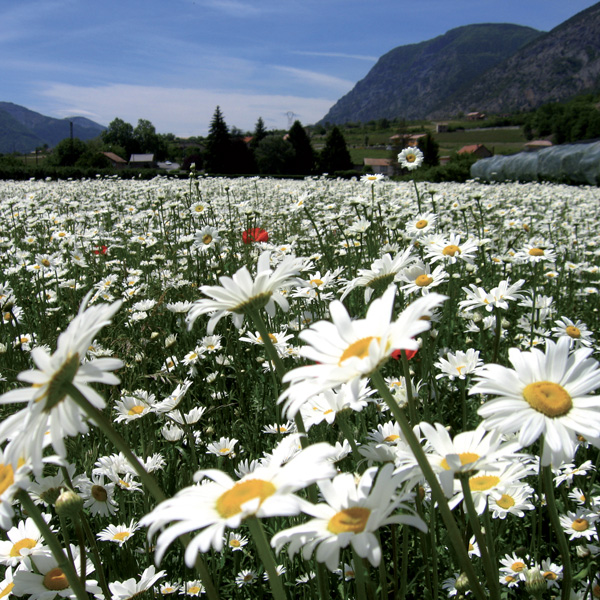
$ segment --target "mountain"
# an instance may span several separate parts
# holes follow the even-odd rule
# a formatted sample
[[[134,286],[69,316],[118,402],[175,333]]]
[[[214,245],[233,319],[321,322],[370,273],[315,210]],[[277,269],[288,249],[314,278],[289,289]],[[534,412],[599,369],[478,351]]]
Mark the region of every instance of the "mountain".
[[[460,111],[467,112],[473,109],[484,112],[497,113],[529,110],[549,102],[565,101],[580,94],[598,92],[600,88],[600,2],[566,21],[544,35],[538,37],[501,63],[490,69],[475,81],[462,96],[449,99],[442,108],[445,114],[455,114]]]
[[[367,121],[375,119],[403,117],[407,119],[419,119],[441,109],[448,98],[459,96],[463,90],[467,90],[484,72],[505,60],[526,44],[543,34],[532,28],[509,24],[477,24],[455,28],[440,36],[424,42],[397,47],[381,57],[365,78],[335,104],[321,121],[339,124],[351,121]]]
[[[600,92],[600,2],[569,19],[547,33],[516,25],[504,24],[490,24],[470,25],[453,29],[443,35],[421,43],[397,47],[381,57],[365,78],[335,104],[321,121],[339,124],[354,121],[367,121],[380,118],[445,119],[462,112],[504,113],[529,110],[546,103],[567,100],[580,94]]]
[[[17,152],[26,153],[46,144],[50,147],[54,147],[62,140],[70,136],[70,122],[73,122],[73,136],[83,140],[93,139],[99,135],[107,128],[84,117],[75,117],[60,119],[49,117],[10,102],[0,102],[0,153],[6,153]]]

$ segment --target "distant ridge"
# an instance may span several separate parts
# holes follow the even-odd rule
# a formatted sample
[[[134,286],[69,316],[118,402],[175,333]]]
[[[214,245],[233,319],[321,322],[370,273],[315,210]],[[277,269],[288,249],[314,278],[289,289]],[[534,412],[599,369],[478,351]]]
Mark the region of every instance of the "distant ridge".
[[[549,32],[535,39],[506,60],[485,73],[459,98],[452,98],[444,107],[444,113],[455,113],[459,111],[467,111],[475,105],[479,111],[499,113],[529,110],[549,102],[565,101],[584,93],[594,93],[600,91],[600,2],[564,22]]]
[[[25,153],[32,152],[37,147],[47,144],[50,148],[55,146],[62,140],[70,136],[70,122],[73,122],[73,136],[83,140],[88,140],[99,136],[107,128],[84,117],[75,117],[59,119],[42,115],[25,107],[9,102],[0,102],[0,153],[10,153],[14,152]]]
[[[443,119],[469,112],[501,113],[529,110],[549,102],[568,100],[576,95],[600,91],[600,2],[569,19],[546,34],[527,27],[508,24],[489,24],[469,25],[450,30],[446,34],[421,43],[397,47],[381,57],[365,78],[358,82],[350,92],[336,102],[320,122],[341,123],[385,118],[428,119]]]
[[[339,124],[350,121],[365,121],[384,118],[405,118],[410,120],[424,118],[430,113],[441,109],[445,101],[468,87],[487,70],[503,61],[524,45],[542,34],[538,30],[511,24],[478,24],[455,28],[440,36],[424,42],[397,47],[381,57],[365,78],[357,83],[355,87],[332,107],[321,121]]]

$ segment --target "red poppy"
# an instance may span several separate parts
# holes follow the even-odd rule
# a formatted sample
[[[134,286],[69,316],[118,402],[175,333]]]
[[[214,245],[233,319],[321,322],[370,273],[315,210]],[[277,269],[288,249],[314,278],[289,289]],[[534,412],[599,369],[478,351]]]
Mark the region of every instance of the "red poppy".
[[[243,244],[248,244],[254,242],[267,242],[269,238],[267,231],[261,228],[250,228],[242,233]]]
[[[417,350],[411,350],[405,349],[404,351],[408,360],[412,358],[417,354]],[[401,355],[402,349],[399,349],[392,352],[391,357],[397,360],[401,358]]]
[[[103,255],[107,253],[108,247],[105,245],[101,245],[103,246],[97,247],[93,250],[93,253],[97,255],[101,254]]]

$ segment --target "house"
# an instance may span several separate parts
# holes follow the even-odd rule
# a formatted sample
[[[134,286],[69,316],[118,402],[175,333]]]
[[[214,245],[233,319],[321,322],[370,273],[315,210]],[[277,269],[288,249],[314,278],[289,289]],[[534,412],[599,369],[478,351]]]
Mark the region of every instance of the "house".
[[[447,133],[448,131],[448,123],[436,123],[436,133]]]
[[[483,113],[478,111],[473,111],[475,112],[471,112],[466,115],[466,119],[470,121],[484,120],[487,116]]]
[[[525,151],[535,151],[552,146],[554,144],[548,140],[532,140],[524,145]]]
[[[472,145],[467,145],[458,150],[456,154],[471,154],[479,158],[485,158],[493,156],[493,152],[488,149],[482,144],[474,144]]]
[[[389,138],[390,142],[395,146],[400,146],[404,147],[409,146],[413,147],[418,145],[418,141],[422,138],[426,137],[427,133],[421,133],[417,134],[395,134]]]
[[[363,167],[371,169],[373,173],[379,173],[384,175],[391,176],[394,174],[394,171],[391,159],[383,158],[363,158]]]
[[[127,165],[127,161],[119,156],[112,152],[101,152],[110,162],[112,167],[118,169],[125,168]]]
[[[154,160],[154,154],[131,154],[129,161],[129,166],[136,168],[155,168],[156,164]]]

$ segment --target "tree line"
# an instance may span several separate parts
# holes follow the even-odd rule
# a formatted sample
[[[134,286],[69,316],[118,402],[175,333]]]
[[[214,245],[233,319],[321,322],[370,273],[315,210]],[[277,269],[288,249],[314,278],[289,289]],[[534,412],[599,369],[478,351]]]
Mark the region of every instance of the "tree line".
[[[353,164],[343,135],[340,129],[335,127],[330,130],[325,139],[324,147],[320,151],[316,151],[306,130],[297,119],[287,132],[268,132],[261,116],[257,120],[254,131],[249,135],[244,135],[238,130],[230,130],[219,106],[217,105],[211,121],[204,151],[196,157],[201,161],[195,167],[212,174],[307,175],[322,173],[333,173],[353,170]]]

